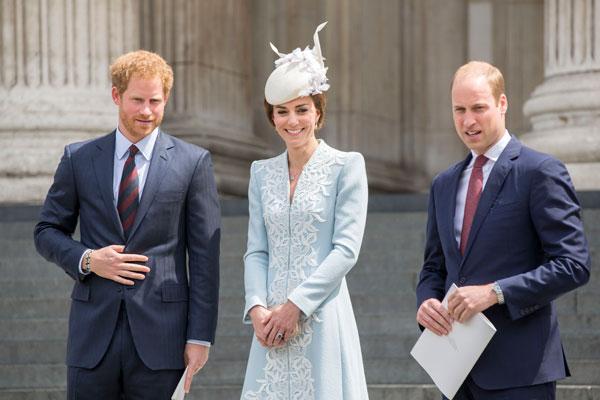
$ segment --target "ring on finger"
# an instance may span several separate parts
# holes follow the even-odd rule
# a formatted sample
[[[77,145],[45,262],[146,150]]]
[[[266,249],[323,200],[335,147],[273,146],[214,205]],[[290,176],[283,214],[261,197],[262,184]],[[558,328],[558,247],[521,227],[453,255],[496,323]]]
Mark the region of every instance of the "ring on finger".
[[[283,340],[284,336],[284,333],[282,331],[278,331],[280,332],[277,332],[276,337],[276,339],[281,340]]]

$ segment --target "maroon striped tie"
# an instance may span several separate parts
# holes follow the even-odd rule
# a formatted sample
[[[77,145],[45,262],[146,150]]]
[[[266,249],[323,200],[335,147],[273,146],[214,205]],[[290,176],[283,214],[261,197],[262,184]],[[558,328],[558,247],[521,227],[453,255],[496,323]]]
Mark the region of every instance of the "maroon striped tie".
[[[119,193],[117,207],[119,215],[126,238],[128,238],[135,219],[139,203],[139,186],[138,175],[135,160],[135,155],[139,150],[135,145],[131,145],[129,149],[129,155],[125,163],[123,170],[119,189]]]
[[[464,255],[470,232],[475,213],[476,212],[483,186],[483,170],[482,172],[483,165],[489,160],[483,155],[479,155],[476,159],[474,164],[468,186],[467,195],[465,205],[462,229],[461,233],[460,248],[461,255]]]

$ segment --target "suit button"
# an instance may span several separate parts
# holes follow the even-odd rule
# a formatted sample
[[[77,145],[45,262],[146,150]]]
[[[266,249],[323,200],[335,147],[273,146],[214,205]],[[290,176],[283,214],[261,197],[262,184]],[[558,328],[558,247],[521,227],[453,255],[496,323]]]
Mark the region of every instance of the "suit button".
[[[459,281],[460,284],[464,284],[466,282],[466,278],[465,277],[461,277],[459,280]]]
[[[118,288],[117,291],[118,293],[122,293],[122,288]]]

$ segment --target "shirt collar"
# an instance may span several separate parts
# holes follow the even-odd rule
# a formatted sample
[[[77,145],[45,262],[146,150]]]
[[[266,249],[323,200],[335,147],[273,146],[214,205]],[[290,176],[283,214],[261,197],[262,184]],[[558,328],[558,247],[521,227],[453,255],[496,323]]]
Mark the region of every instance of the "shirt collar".
[[[510,141],[511,137],[508,131],[505,129],[504,135],[491,147],[484,153],[485,157],[491,160],[495,163],[498,159],[503,151],[506,147]],[[472,156],[471,165],[477,156],[477,155],[472,149],[471,151]]]
[[[135,144],[139,151],[145,159],[149,161],[151,158],[154,146],[156,142],[159,130],[157,126],[148,136],[143,139],[139,141]],[[133,143],[128,140],[121,132],[117,126],[116,132],[115,145],[115,153],[118,159],[122,159],[127,153],[130,147]]]

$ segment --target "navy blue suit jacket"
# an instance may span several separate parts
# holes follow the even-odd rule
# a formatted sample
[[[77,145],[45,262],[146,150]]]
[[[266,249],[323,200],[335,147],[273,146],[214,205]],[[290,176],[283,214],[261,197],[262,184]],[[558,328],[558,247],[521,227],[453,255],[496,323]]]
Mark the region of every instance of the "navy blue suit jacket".
[[[91,368],[97,365],[106,351],[115,328],[121,302],[125,302],[130,325],[136,348],[143,362],[151,369],[180,369],[184,367],[183,353],[187,338],[214,342],[217,318],[219,269],[220,213],[210,154],[205,150],[160,132],[156,141],[138,211],[129,239],[125,239],[113,198],[113,177],[115,142],[115,132],[98,139],[66,146],[34,232],[35,243],[40,255],[57,264],[74,279],[69,326],[67,361],[68,366]],[[83,277],[78,270],[80,257],[86,248],[97,249],[114,244],[125,244],[125,252],[147,255],[150,271],[144,280],[135,280],[135,286],[125,286],[92,274]],[[80,241],[72,238],[79,219]]]
[[[470,161],[471,155],[434,178],[430,193],[424,263],[417,287],[417,306],[429,298],[442,299],[452,282],[460,286],[487,284],[497,280],[503,292],[506,304],[493,306],[484,312],[498,330],[471,372],[472,379],[483,389],[498,389],[532,385],[564,378],[569,373],[560,338],[555,308],[553,302],[560,295],[586,283],[590,273],[590,258],[580,216],[580,207],[566,168],[555,158],[529,149],[513,137],[493,167],[481,197],[473,222],[464,257],[460,253],[454,234],[454,219],[457,189],[461,173]]]

